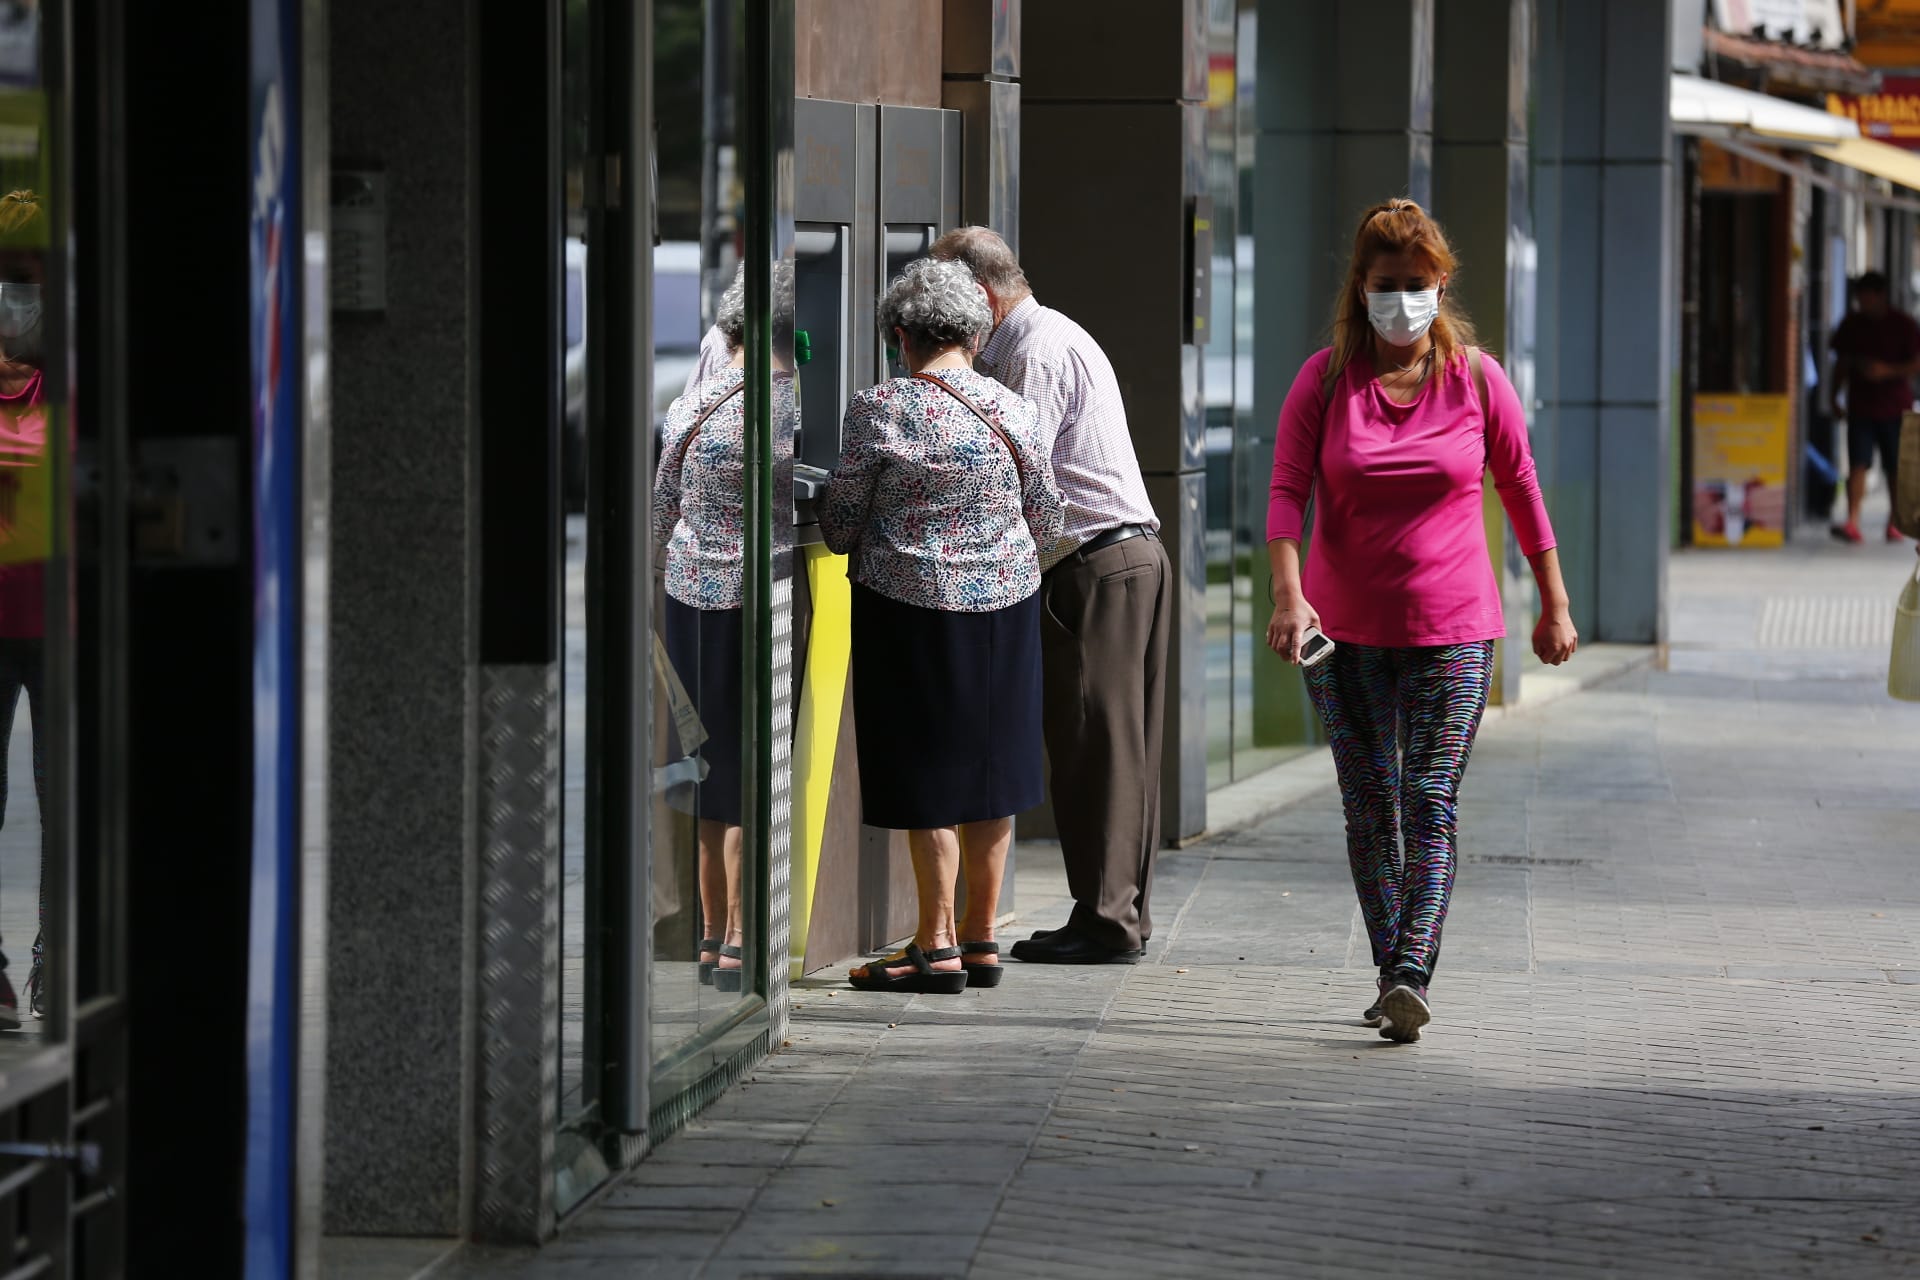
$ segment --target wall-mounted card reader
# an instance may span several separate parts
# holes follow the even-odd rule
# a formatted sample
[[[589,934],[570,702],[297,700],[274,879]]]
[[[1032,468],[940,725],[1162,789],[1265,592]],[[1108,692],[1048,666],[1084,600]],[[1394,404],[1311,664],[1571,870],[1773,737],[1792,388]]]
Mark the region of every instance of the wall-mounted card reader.
[[[386,258],[387,203],[385,174],[373,167],[334,171],[331,177],[329,248],[330,262],[329,290],[332,310],[339,312],[378,314],[387,309]]]

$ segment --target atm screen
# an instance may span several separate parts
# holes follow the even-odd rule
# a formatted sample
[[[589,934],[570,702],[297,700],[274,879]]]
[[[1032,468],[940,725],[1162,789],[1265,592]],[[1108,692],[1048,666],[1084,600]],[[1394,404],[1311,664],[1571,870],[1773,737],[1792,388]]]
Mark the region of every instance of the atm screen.
[[[888,284],[903,273],[908,264],[927,255],[936,236],[936,230],[933,226],[888,224],[885,234],[885,279]],[[886,378],[901,378],[909,375],[905,366],[897,360],[887,360],[884,347],[891,344],[882,339],[882,352],[875,365],[884,369]]]
[[[851,389],[847,386],[849,294],[848,227],[829,224],[798,224],[795,241],[795,328],[807,332],[812,358],[799,368],[800,418],[796,455],[801,462],[831,469],[838,460],[840,423]]]

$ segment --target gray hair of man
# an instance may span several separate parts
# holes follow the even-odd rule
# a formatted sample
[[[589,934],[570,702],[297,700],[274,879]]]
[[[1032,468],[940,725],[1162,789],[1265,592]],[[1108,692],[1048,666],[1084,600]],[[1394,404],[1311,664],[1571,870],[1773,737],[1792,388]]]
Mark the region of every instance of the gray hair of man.
[[[948,232],[936,241],[930,251],[932,258],[964,264],[1002,307],[1016,303],[1033,293],[1013,251],[999,234],[987,227],[967,226]]]
[[[987,296],[966,265],[927,258],[914,261],[890,284],[879,302],[878,319],[882,334],[890,339],[896,330],[904,332],[908,344],[917,352],[929,352],[958,345],[973,351],[993,327],[993,313]]]
[[[747,313],[744,272],[745,266],[743,261],[737,268],[733,281],[723,293],[718,306],[715,322],[731,351],[737,351],[743,345]],[[783,261],[774,264],[772,271],[772,309],[774,320],[773,330],[776,342],[792,329],[794,302],[794,276],[792,264]]]

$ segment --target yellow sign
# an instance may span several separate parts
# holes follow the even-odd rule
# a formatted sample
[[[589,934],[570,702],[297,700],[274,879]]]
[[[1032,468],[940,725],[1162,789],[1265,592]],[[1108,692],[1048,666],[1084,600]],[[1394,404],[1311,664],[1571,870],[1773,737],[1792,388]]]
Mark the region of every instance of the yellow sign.
[[[1792,418],[1791,398],[1785,395],[1702,395],[1695,398],[1693,432],[1693,541],[1698,546],[1778,547],[1784,544]]]

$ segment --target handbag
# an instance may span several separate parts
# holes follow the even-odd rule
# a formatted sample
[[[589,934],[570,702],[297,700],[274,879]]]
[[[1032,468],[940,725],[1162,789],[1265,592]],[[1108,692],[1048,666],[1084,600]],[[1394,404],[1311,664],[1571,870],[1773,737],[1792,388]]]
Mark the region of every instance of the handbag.
[[[1916,565],[1897,602],[1888,677],[1888,692],[1891,697],[1902,701],[1920,702],[1920,563]]]
[[[1896,529],[1910,538],[1920,539],[1920,413],[1909,412],[1903,416],[1897,445],[1898,467],[1894,486],[1892,522]]]

